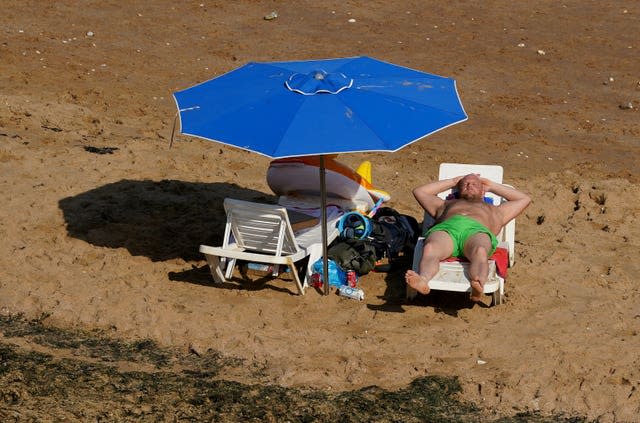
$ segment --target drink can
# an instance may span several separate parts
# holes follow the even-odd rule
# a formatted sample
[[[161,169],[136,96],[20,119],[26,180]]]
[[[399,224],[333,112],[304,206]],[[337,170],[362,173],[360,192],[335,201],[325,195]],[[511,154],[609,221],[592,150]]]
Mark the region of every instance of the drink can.
[[[313,273],[311,276],[311,285],[314,287],[318,288],[322,288],[323,286],[322,275],[319,273]]]
[[[363,300],[364,298],[364,291],[361,289],[348,286],[343,286],[338,289],[338,294],[342,296],[358,300]]]
[[[355,271],[351,270],[347,271],[347,283],[349,286],[350,287],[355,288],[357,285],[357,274]]]

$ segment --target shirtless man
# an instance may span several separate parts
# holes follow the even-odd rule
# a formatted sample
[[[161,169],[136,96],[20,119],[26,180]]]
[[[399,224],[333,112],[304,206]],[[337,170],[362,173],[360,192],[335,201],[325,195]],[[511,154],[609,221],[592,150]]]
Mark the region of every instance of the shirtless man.
[[[413,190],[414,197],[425,210],[436,219],[436,224],[427,231],[422,257],[419,266],[419,274],[409,269],[405,275],[406,283],[422,294],[430,293],[429,281],[438,273],[440,261],[452,256],[465,257],[470,261],[469,274],[471,282],[471,298],[475,303],[481,299],[485,283],[488,277],[488,258],[493,254],[498,243],[496,236],[509,221],[517,216],[530,204],[531,200],[529,196],[517,190],[481,177],[475,174],[471,174],[425,184]],[[508,200],[498,206],[494,206],[484,202],[485,192],[492,192]],[[437,193],[458,186],[459,198],[445,201],[438,197]]]

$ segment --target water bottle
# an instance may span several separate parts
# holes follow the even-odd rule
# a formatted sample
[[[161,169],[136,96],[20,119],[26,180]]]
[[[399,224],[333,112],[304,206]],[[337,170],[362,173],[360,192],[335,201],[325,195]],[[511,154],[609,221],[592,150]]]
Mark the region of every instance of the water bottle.
[[[364,298],[364,292],[363,290],[359,288],[355,288],[348,286],[341,286],[338,290],[338,294],[342,296],[358,300],[363,300]]]

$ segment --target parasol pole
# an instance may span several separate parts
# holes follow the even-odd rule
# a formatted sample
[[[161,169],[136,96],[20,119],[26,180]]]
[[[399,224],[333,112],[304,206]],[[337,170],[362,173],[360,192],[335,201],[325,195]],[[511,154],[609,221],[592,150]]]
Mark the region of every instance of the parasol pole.
[[[321,204],[321,218],[322,240],[323,275],[323,291],[324,295],[329,295],[329,283],[328,260],[327,251],[328,253],[327,219],[326,204],[327,200],[326,195],[325,168],[324,155],[320,155],[319,178],[320,176]]]

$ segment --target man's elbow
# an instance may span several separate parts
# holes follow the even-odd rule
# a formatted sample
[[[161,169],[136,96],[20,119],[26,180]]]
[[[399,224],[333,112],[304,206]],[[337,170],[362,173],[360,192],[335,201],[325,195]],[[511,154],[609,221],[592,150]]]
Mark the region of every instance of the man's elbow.
[[[520,213],[526,209],[530,204],[532,202],[532,198],[529,195],[523,194],[523,197],[518,200],[518,201],[520,205]]]
[[[418,186],[412,190],[412,193],[415,199],[416,198],[419,202],[423,197],[424,199],[424,190],[423,186]]]

